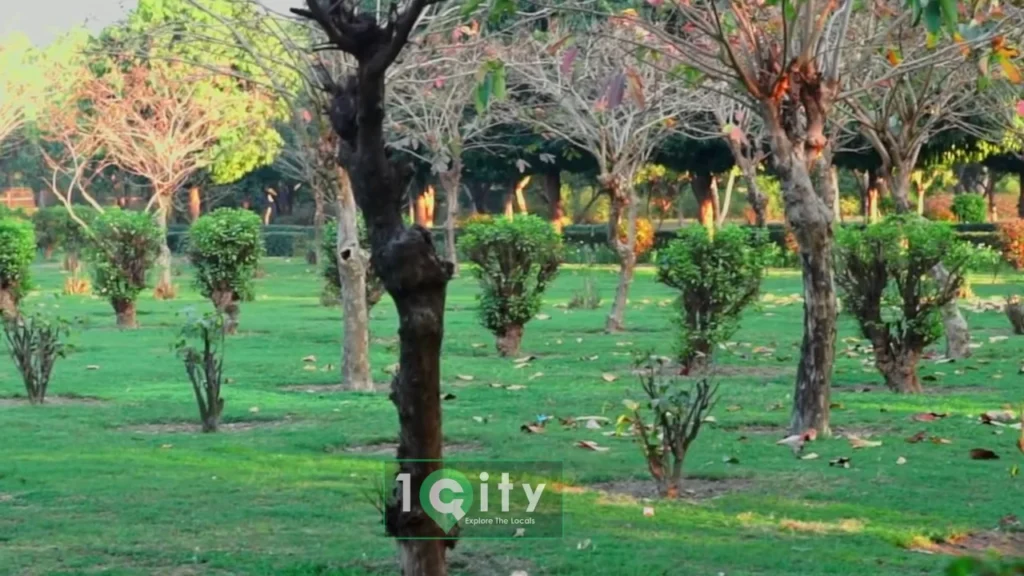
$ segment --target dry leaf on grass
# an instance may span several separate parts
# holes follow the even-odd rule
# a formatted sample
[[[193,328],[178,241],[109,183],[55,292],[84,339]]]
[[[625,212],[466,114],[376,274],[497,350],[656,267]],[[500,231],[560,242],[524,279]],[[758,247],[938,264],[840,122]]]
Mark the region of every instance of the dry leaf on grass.
[[[311,364],[307,364],[302,368],[306,371],[315,371],[317,370],[316,366]]]
[[[527,356],[521,357],[514,360],[514,363],[519,364],[529,362],[536,359],[537,357],[533,355],[529,355]]]
[[[576,446],[586,449],[599,452],[604,452],[610,450],[610,448],[606,447],[599,446],[596,442],[590,441],[578,441]]]
[[[101,366],[97,365],[87,365],[86,368],[86,370],[91,370],[89,371],[95,370],[99,370]]]
[[[847,435],[847,438],[850,444],[853,449],[861,449],[865,448],[878,447],[882,445],[882,441],[870,441],[855,435]]]
[[[471,347],[474,348],[482,348],[486,346],[486,344],[482,343],[471,343]]]
[[[948,413],[927,412],[915,414],[910,418],[914,421],[921,422],[929,422],[941,419],[948,417]]]
[[[455,394],[449,393],[444,393],[446,394],[442,395],[442,400],[448,401],[449,400],[454,400],[457,398]]]
[[[952,444],[952,441],[945,438],[940,437],[936,436],[932,436],[931,438],[930,436],[930,441],[935,444]]]
[[[586,426],[584,426],[588,429],[601,429],[602,427],[600,423],[595,420],[591,419],[590,419],[586,421]]]
[[[907,460],[903,457],[901,456],[896,460],[896,464],[898,465],[902,465],[906,464]]]
[[[800,459],[803,460],[815,460],[819,458],[818,454],[813,452],[801,456]]]
[[[906,442],[911,443],[917,443],[921,442],[927,438],[927,434],[925,431],[921,431],[907,438],[906,437]]]
[[[545,374],[542,372],[537,372],[529,377],[528,380],[530,381],[534,380],[543,376]]]
[[[644,507],[642,513],[643,511],[643,516],[648,517],[652,517],[655,515],[655,511],[653,507]]]
[[[250,414],[251,413],[258,413],[260,409],[256,406],[254,406],[249,409]]]
[[[605,381],[610,383],[613,382],[619,378],[615,375],[610,373],[602,373],[601,378]]]
[[[523,424],[520,429],[521,431],[533,434],[538,434],[544,432],[544,427],[540,425],[532,424]]]
[[[475,378],[471,375],[463,375],[461,374],[456,376],[457,379],[464,381],[473,381],[474,379]]]
[[[526,389],[526,386],[522,385],[510,385],[505,387],[506,390],[513,391],[517,391],[521,390]]]
[[[1005,340],[1009,339],[1008,338],[1008,336],[1002,335],[998,336],[992,336],[988,338],[989,343],[993,343]]]
[[[738,405],[731,405],[726,407],[726,411],[729,412],[735,412],[740,411],[742,410],[742,406]]]
[[[994,460],[999,459],[999,456],[994,452],[990,450],[981,448],[970,449],[969,455],[972,460]]]
[[[982,424],[997,425],[1002,423],[1015,421],[1017,418],[1016,414],[1011,410],[992,410],[982,413],[979,417]]]
[[[829,461],[830,467],[840,467],[848,469],[851,465],[850,457],[840,457]]]

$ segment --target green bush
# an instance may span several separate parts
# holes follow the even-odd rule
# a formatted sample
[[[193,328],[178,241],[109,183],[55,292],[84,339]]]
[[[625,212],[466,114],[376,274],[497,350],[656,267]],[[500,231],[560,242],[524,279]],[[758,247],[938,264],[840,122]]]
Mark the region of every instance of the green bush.
[[[36,243],[33,228],[30,222],[15,218],[0,218],[0,311],[8,315],[17,314],[17,305],[30,287],[30,267],[36,255]]]
[[[483,289],[479,296],[481,321],[497,338],[497,348],[500,354],[508,356],[517,354],[524,326],[540,309],[542,295],[547,285],[556,275],[562,259],[562,239],[547,221],[532,215],[518,215],[511,219],[505,218],[470,223],[465,226],[460,245],[469,260],[477,265],[473,271]]]
[[[337,242],[337,233],[338,227],[335,219],[325,223],[322,241],[320,248],[323,259],[322,276],[325,281],[323,302],[328,303],[338,303],[341,295],[341,286],[338,265]],[[384,285],[368,262],[366,273],[366,299],[368,308],[372,308],[382,298],[384,291]],[[366,227],[363,218],[359,214],[357,221],[359,240],[359,244],[362,249],[368,252],[370,248]]]
[[[983,223],[986,221],[987,211],[986,202],[983,196],[976,194],[960,194],[955,196],[952,203],[951,210],[959,222],[964,223]]]
[[[926,220],[915,216],[893,217],[864,228],[845,228],[837,231],[834,252],[836,282],[841,294],[844,310],[856,319],[864,337],[872,342],[876,365],[893,391],[908,393],[921,392],[921,386],[915,369],[924,348],[942,336],[941,307],[956,298],[971,265],[984,254],[964,241],[958,240],[954,229],[948,224]],[[949,279],[943,287],[933,279],[930,272],[941,263],[949,274]]]
[[[92,226],[94,236],[87,247],[86,256],[92,266],[94,292],[106,297],[117,313],[118,325],[124,327],[135,327],[135,302],[140,292],[145,289],[147,273],[154,263],[161,247],[160,232],[150,214],[143,212],[125,211],[113,207],[96,218]]]
[[[952,561],[948,566],[945,572],[946,576],[1019,576],[1024,575],[1024,561],[1019,561],[992,559],[984,559],[969,557],[963,557]]]
[[[237,326],[238,302],[252,300],[254,293],[254,277],[264,250],[260,217],[249,210],[230,208],[220,208],[202,216],[190,227],[186,252],[195,270],[195,285],[203,296],[211,299],[218,311],[225,315],[225,330],[231,334]]]
[[[57,249],[63,250],[71,267],[76,267],[79,256],[88,241],[88,236],[81,226],[71,216],[65,206],[54,206],[41,209],[33,214],[32,220],[36,236],[36,242],[39,249],[45,251],[47,258]],[[94,220],[97,214],[91,207],[77,206],[74,210],[77,217],[88,225]]]
[[[677,239],[671,242],[659,255],[657,277],[658,281],[679,291],[679,333],[678,352],[680,360],[686,370],[703,368],[710,360],[716,345],[727,340],[736,330],[740,314],[758,295],[765,267],[772,258],[775,249],[764,232],[732,226],[723,227],[712,236],[702,226],[690,226],[679,230]]]

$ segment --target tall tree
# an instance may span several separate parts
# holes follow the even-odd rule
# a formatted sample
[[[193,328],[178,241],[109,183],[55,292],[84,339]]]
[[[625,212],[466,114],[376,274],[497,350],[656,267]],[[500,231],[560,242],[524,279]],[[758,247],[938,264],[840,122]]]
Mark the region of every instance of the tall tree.
[[[440,381],[440,354],[443,335],[446,288],[454,267],[437,256],[430,231],[415,225],[408,229],[402,221],[408,173],[389,159],[384,135],[386,73],[404,49],[430,1],[412,0],[401,9],[394,3],[383,23],[372,13],[364,12],[356,2],[335,1],[329,8],[317,0],[307,0],[308,9],[292,11],[316,22],[324,30],[331,47],[351,55],[357,62],[355,73],[335,83],[331,122],[340,139],[339,163],[348,171],[354,195],[367,223],[373,266],[395,303],[399,318],[400,353],[399,368],[393,380],[391,397],[398,411],[400,427],[397,456],[401,459],[401,473],[408,474],[410,502],[402,502],[403,493],[394,494],[385,507],[385,525],[389,534],[408,538],[399,541],[401,571],[404,576],[446,575],[445,552],[455,541],[442,539],[443,531],[429,519],[418,496],[424,479],[439,468],[442,448]]]
[[[662,65],[655,66],[642,60],[626,42],[637,31],[629,19],[614,18],[593,23],[576,33],[558,28],[558,20],[549,24],[549,41],[524,33],[508,48],[512,71],[510,84],[518,87],[510,97],[510,106],[520,121],[533,126],[543,135],[562,139],[593,156],[598,166],[600,191],[609,197],[608,242],[619,258],[619,281],[612,307],[606,322],[606,330],[613,332],[623,330],[626,304],[636,264],[635,242],[638,201],[634,185],[637,172],[672,131],[673,126],[687,110],[687,100]],[[625,222],[625,234],[619,230]]]
[[[31,43],[25,35],[15,34],[0,40],[0,68],[3,72],[0,76],[0,155],[4,153],[5,141],[18,132],[30,115],[34,101],[40,96],[33,51]]]

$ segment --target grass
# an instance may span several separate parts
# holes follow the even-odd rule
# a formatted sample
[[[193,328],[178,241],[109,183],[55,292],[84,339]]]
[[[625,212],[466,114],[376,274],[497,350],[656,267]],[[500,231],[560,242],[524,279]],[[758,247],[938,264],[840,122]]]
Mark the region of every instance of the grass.
[[[83,321],[70,338],[75,350],[56,367],[49,394],[97,397],[105,402],[58,403],[37,407],[0,402],[0,574],[279,575],[394,574],[396,553],[366,495],[380,476],[382,454],[345,452],[346,448],[393,441],[398,421],[386,394],[295,392],[286,387],[338,384],[341,329],[340,311],[319,306],[319,273],[296,260],[271,260],[254,302],[243,304],[239,335],[228,340],[225,422],[266,421],[274,425],[208,435],[154,430],[151,425],[197,422],[197,412],[182,365],[171,349],[183,307],[209,308],[190,288],[186,269],[177,301],[140,300],[138,331],[117,331],[109,304],[89,296],[55,297],[64,280],[55,263],[35,267],[37,288],[25,305]],[[1015,447],[1016,431],[977,425],[977,413],[1024,401],[1019,369],[1024,356],[1024,338],[1014,338],[1001,311],[967,312],[975,341],[982,344],[967,363],[922,365],[922,374],[940,374],[925,386],[943,393],[901,398],[880,390],[855,392],[863,384],[881,385],[881,377],[841,343],[834,382],[834,426],[869,433],[883,446],[853,451],[846,439],[819,440],[809,448],[822,457],[804,462],[774,443],[781,436],[742,428],[786,425],[801,332],[801,305],[776,299],[747,314],[732,346],[719,352],[718,361],[731,368],[715,418],[695,444],[686,469],[706,487],[715,479],[735,489],[705,500],[649,503],[586,489],[566,493],[563,540],[462,541],[451,556],[453,574],[556,574],[898,575],[939,572],[949,558],[907,550],[913,544],[996,527],[1001,516],[1022,511],[1024,480],[1009,473],[1024,460]],[[550,317],[527,325],[523,351],[539,357],[523,370],[495,355],[491,336],[476,322],[473,280],[466,275],[450,284],[443,363],[443,389],[457,396],[444,404],[446,442],[473,445],[472,458],[563,460],[569,484],[648,481],[639,448],[625,438],[608,438],[599,430],[549,428],[546,434],[524,435],[518,428],[540,414],[617,416],[626,388],[636,388],[629,366],[633,350],[672,353],[672,294],[642,268],[632,290],[625,335],[602,334],[606,305],[592,311],[567,311],[563,306],[583,284],[584,270],[568,266],[551,288],[542,312]],[[385,368],[395,361],[397,317],[387,298],[372,313],[374,377],[387,382]],[[1000,296],[1018,288],[1019,276],[975,277],[974,290],[981,297]],[[798,273],[775,270],[765,282],[765,292],[779,298],[801,292]],[[23,394],[20,379],[9,361],[0,365],[0,396]],[[613,293],[615,274],[606,268],[594,272],[607,305]],[[903,441],[921,429],[953,441],[947,445]],[[909,419],[921,411],[951,412],[951,417],[925,425]],[[996,451],[1001,460],[971,461],[967,451],[978,446]],[[597,453],[574,446],[578,440],[593,440],[611,450]],[[829,459],[851,456],[851,469],[828,467]],[[856,336],[851,320],[843,318],[839,338]],[[526,385],[516,392],[492,387],[491,383]],[[305,369],[307,355],[317,356],[316,371]],[[772,354],[753,354],[758,345],[776,349]],[[654,506],[655,516],[644,517],[643,506]]]

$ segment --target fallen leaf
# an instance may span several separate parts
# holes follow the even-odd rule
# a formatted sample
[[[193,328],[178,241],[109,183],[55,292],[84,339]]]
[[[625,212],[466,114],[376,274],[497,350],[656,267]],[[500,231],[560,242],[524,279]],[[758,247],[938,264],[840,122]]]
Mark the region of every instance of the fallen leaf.
[[[902,465],[906,464],[907,460],[903,457],[901,456],[896,460],[896,464],[898,465]]]
[[[486,419],[484,417],[478,416],[473,416],[472,418],[475,422],[480,423],[485,423]]]
[[[538,314],[534,317],[538,320],[547,320],[551,318],[549,315],[545,314]]]
[[[584,426],[588,429],[601,429],[601,424],[595,420],[591,419],[590,419],[586,421],[586,426]]]
[[[970,449],[969,455],[972,460],[992,460],[999,459],[999,456],[994,452],[990,450],[981,448]]]
[[[655,511],[653,507],[644,507],[642,512],[645,517],[652,517],[655,515]]]
[[[998,336],[992,336],[988,338],[989,343],[993,343],[1005,340],[1009,339],[1008,338],[1008,336],[1002,335]]]
[[[528,380],[530,381],[534,380],[543,376],[545,374],[542,372],[537,372],[529,377]]]
[[[729,412],[735,412],[740,411],[742,410],[742,406],[738,405],[731,405],[726,407],[726,411]]]
[[[514,532],[513,537],[516,538],[524,537],[526,532],[525,528],[516,528]]]
[[[740,462],[738,458],[734,456],[724,456],[723,459],[723,463],[730,464],[739,464]]]
[[[161,449],[171,449],[173,446],[173,444],[162,444],[161,447]]]
[[[529,362],[536,359],[537,357],[533,355],[528,355],[530,356],[525,356],[514,360],[514,363],[522,363]]]
[[[813,452],[800,456],[801,461],[802,460],[814,460],[819,458],[818,454]]]
[[[600,357],[597,355],[594,355],[590,356],[582,357],[581,359],[592,361],[594,361],[598,359]]]
[[[447,393],[443,395],[442,396],[442,400],[452,400],[456,399],[456,395],[455,395],[451,393]]]
[[[577,547],[578,550],[583,550],[588,548],[591,544],[591,538],[590,540],[589,538],[582,541],[578,542]]]
[[[490,387],[495,388],[504,388],[505,386],[503,384],[499,383],[490,383]]]
[[[98,365],[87,365],[86,368],[86,370],[96,370],[100,369],[100,366]]]
[[[302,359],[303,362],[310,363],[315,363],[317,360],[315,355],[308,355]]]
[[[521,431],[533,434],[538,434],[544,432],[544,428],[542,425],[530,424],[523,424],[520,429]]]
[[[702,422],[707,423],[717,423],[717,419],[713,416],[706,416],[702,421]]]
[[[1010,410],[992,410],[981,414],[979,417],[982,424],[992,424],[1010,422],[1015,421],[1017,418],[1016,414]]]
[[[474,348],[482,348],[486,346],[486,344],[482,343],[471,343],[471,347]]]
[[[857,449],[876,447],[883,445],[881,441],[870,441],[855,435],[847,435],[847,438],[852,448]]]
[[[944,445],[952,444],[952,441],[942,437],[934,436],[930,437],[930,441],[935,444]]]
[[[765,408],[768,412],[779,410],[784,408],[784,407],[783,403],[779,402],[774,403]]]
[[[575,339],[577,343],[582,343],[583,339],[584,338],[579,337]]]
[[[846,457],[840,457],[829,461],[830,467],[841,467],[846,469],[850,468],[851,463],[850,458]]]
[[[461,374],[456,376],[457,379],[464,381],[473,381],[474,379],[475,378],[471,375],[461,375]]]
[[[1019,465],[1014,464],[1011,468],[1010,471],[1010,475],[1011,477],[1015,477],[1019,475],[1019,470],[1020,472]]]
[[[602,452],[610,450],[610,448],[600,446],[595,442],[586,440],[577,442],[576,446],[594,451]]]
[[[254,406],[249,409],[250,414],[251,413],[257,413],[260,411],[259,407],[255,406]]]
[[[845,405],[843,403],[839,402],[834,402],[830,404],[830,409],[841,410],[845,409]]]
[[[514,367],[516,369],[521,369],[530,366],[530,364],[528,363],[523,363],[519,364],[515,364]]]
[[[307,364],[302,368],[306,371],[317,371],[317,367],[316,366],[311,364]]]
[[[521,390],[526,389],[526,386],[522,385],[510,385],[504,388],[507,390],[512,391],[517,391]]]
[[[607,373],[602,373],[602,379],[607,382],[613,382],[619,378],[613,374]]]
[[[913,421],[924,422],[929,422],[948,417],[948,413],[926,412],[928,413],[919,413],[912,416],[911,418]]]
[[[906,442],[911,443],[919,443],[927,438],[927,434],[925,431],[921,431],[907,438],[906,437]]]

